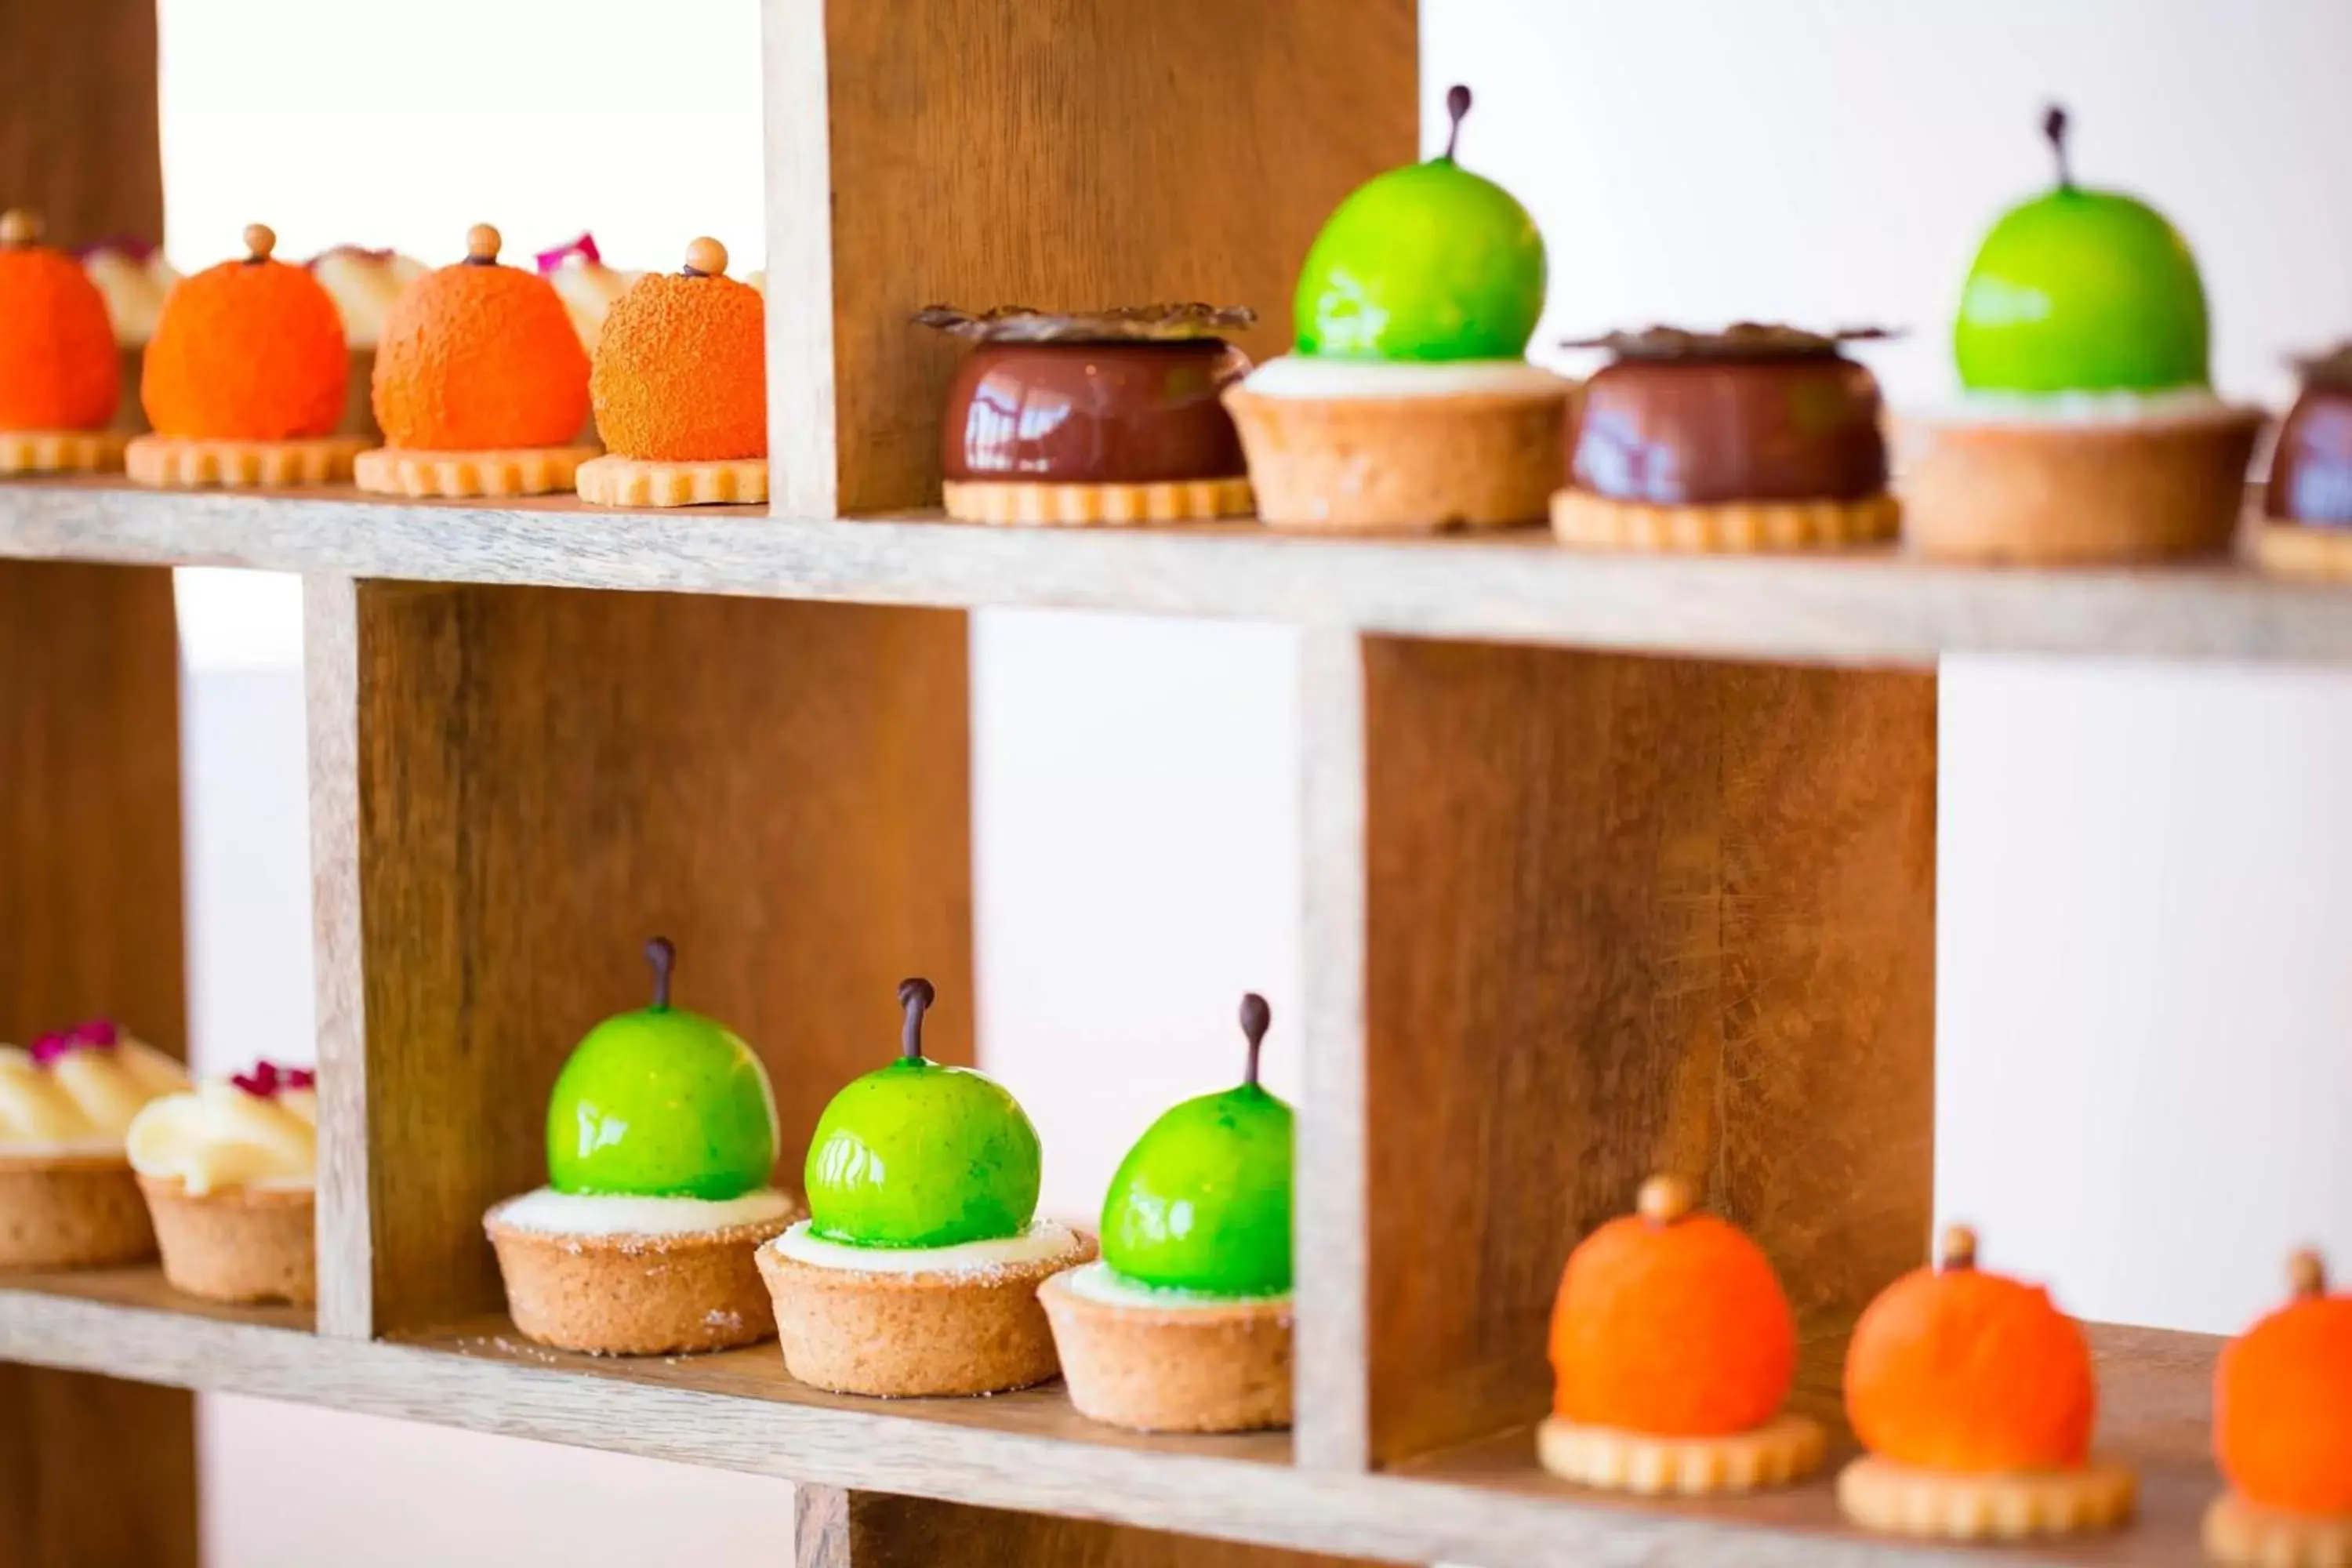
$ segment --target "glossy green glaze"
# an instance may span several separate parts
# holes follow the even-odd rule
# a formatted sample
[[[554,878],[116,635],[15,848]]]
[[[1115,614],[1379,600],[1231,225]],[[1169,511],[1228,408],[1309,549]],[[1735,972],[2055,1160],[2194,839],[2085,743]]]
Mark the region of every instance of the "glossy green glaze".
[[[1034,1216],[1041,1179],[1041,1145],[1034,1124],[1011,1093],[983,1073],[919,1058],[897,1061],[850,1082],[826,1106],[812,1141],[803,1174],[815,1235],[858,1246],[898,1247],[936,1247],[1017,1236]]]
[[[1292,1194],[1294,1118],[1290,1106],[1255,1084],[1181,1101],[1156,1120],[1124,1158],[1108,1192],[1100,1222],[1104,1263],[1121,1276],[1150,1286],[1220,1295],[1250,1296],[1287,1292],[1292,1283]]]

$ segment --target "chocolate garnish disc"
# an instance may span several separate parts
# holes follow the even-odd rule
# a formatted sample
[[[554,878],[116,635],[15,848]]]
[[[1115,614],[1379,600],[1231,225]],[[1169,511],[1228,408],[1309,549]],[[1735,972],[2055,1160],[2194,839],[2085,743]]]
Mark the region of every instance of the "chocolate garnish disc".
[[[1622,358],[1649,361],[1685,359],[1770,359],[1835,356],[1846,342],[1889,341],[1900,336],[1900,331],[1878,327],[1851,327],[1819,332],[1781,324],[1742,321],[1713,333],[1657,325],[1637,331],[1616,331],[1599,337],[1562,342],[1561,348],[1606,350]]]
[[[976,314],[946,305],[929,306],[911,316],[912,322],[978,342],[1181,342],[1216,339],[1254,325],[1257,317],[1253,308],[1188,302],[1112,308],[1094,312],[1053,312],[1023,306],[998,306]]]

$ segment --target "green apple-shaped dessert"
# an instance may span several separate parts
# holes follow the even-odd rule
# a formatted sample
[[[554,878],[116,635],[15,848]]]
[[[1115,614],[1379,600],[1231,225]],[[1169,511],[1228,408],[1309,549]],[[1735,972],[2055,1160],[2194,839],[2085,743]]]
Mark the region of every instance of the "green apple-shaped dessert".
[[[898,986],[904,1019],[900,1058],[850,1082],[827,1104],[814,1135],[804,1168],[814,1236],[867,1248],[929,1248],[1017,1236],[1029,1227],[1042,1180],[1038,1132],[1018,1101],[995,1080],[973,1069],[931,1062],[921,1054],[922,1019],[936,995],[929,981],[913,977]]]
[[[779,1128],[772,1089],[762,1064],[740,1038],[718,1022],[670,1004],[676,951],[667,940],[656,937],[646,950],[655,975],[652,1005],[605,1019],[583,1038],[563,1067],[550,1101],[546,1123],[550,1184],[562,1194],[731,1199],[767,1184],[778,1153]]]
[[[1446,99],[1453,125],[1445,152],[1435,159],[1382,173],[1351,193],[1328,219],[1304,262],[1295,298],[1296,344],[1301,354],[1416,361],[1517,359],[1523,355],[1544,304],[1548,267],[1542,239],[1529,213],[1502,186],[1458,166],[1454,153],[1471,93],[1457,84]]]
[[[2209,327],[2206,298],[2194,258],[2181,235],[2160,213],[2130,195],[2077,186],[2070,174],[2065,148],[2066,114],[2053,106],[2043,126],[2056,157],[2056,188],[2006,213],[1986,237],[1969,275],[1955,330],[1955,353],[1961,382],[1969,391],[2029,394],[2106,391],[2151,392],[2207,384]]]
[[[1101,1242],[1104,1265],[1118,1276],[1149,1287],[1226,1297],[1275,1295],[1289,1291],[1292,1277],[1293,1111],[1259,1084],[1259,1059],[1271,1012],[1263,997],[1252,994],[1244,998],[1240,1018],[1248,1047],[1244,1079],[1238,1087],[1185,1100],[1160,1116],[1129,1152],[1112,1181],[1103,1209]]]

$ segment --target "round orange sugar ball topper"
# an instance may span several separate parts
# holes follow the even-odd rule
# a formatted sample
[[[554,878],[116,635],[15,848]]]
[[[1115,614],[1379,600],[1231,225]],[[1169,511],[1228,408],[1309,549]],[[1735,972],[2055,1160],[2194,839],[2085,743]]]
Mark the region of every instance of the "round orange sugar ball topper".
[[[145,353],[141,397],[152,432],[131,440],[124,458],[131,479],[146,485],[273,486],[324,483],[348,479],[361,440],[332,436],[342,412],[348,372],[341,321],[331,300],[306,268],[275,260],[276,235],[257,223],[243,231],[247,254],[184,279],[171,289]]]
[[[1843,1397],[1851,1425],[1867,1454],[1848,1467],[1839,1479],[1840,1504],[1857,1523],[1884,1531],[1958,1539],[2061,1534],[2112,1527],[2129,1518],[2137,1494],[2133,1472],[2089,1455],[2096,1397],[2089,1351],[2078,1324],[2056,1307],[2042,1288],[1977,1268],[1975,1233],[1955,1226],[1944,1237],[1940,1267],[1904,1274],[1878,1295],[1856,1324],[1846,1360]]]
[[[29,211],[13,209],[0,216],[0,474],[89,471],[117,467],[123,437],[105,432],[120,392],[120,364],[105,300],[79,262],[41,244],[40,220]]]
[[[382,493],[462,497],[545,493],[570,489],[576,470],[596,449],[574,444],[588,415],[587,356],[555,289],[536,273],[498,264],[502,237],[490,225],[476,225],[467,234],[466,260],[433,271],[409,286],[386,316],[373,375],[373,404],[386,446],[361,454],[354,469],[359,488]]]
[[[679,273],[641,277],[614,306],[598,338],[591,384],[596,424],[610,452],[581,467],[576,485],[583,499],[595,504],[668,507],[709,502],[763,502],[767,497],[764,306],[759,292],[725,276],[728,256],[720,242],[706,237],[692,241]]]
[[[2205,1542],[2210,1554],[2222,1563],[2320,1568],[2352,1563],[2352,1293],[2330,1293],[2320,1256],[2305,1250],[2290,1259],[2291,1299],[2224,1348],[2215,1372],[2214,1456],[2231,1489],[2213,1504],[2205,1518]]]
[[[1554,1474],[1590,1485],[1647,1493],[1733,1492],[1788,1482],[1811,1473],[1822,1461],[1825,1436],[1818,1422],[1780,1410],[1795,1374],[1798,1344],[1792,1314],[1773,1268],[1759,1247],[1738,1228],[1715,1215],[1695,1213],[1693,1189],[1680,1178],[1661,1174],[1643,1184],[1635,1214],[1603,1224],[1573,1250],[1565,1268],[1550,1326],[1549,1354],[1556,1379],[1555,1413],[1538,1431],[1538,1457]]]

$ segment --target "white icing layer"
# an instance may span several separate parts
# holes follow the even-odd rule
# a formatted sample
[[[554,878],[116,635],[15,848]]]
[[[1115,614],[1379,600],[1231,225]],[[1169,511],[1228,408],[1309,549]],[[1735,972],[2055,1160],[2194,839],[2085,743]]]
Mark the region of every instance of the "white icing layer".
[[[166,297],[180,277],[157,249],[142,258],[108,246],[91,250],[84,258],[85,270],[104,298],[120,347],[143,346],[152,337]]]
[[[499,1204],[490,1211],[491,1217],[509,1226],[550,1235],[582,1236],[676,1236],[772,1222],[798,1211],[794,1200],[781,1191],[764,1187],[725,1201],[688,1197],[564,1194],[544,1187]]]
[[[782,1257],[812,1267],[871,1273],[911,1274],[923,1273],[961,1274],[1048,1260],[1069,1253],[1078,1243],[1071,1228],[1051,1220],[1037,1220],[1019,1236],[934,1247],[875,1247],[856,1246],[815,1237],[808,1221],[798,1222],[768,1244]]]
[[[1566,395],[1570,384],[1561,377],[1519,359],[1447,362],[1408,362],[1290,354],[1271,359],[1256,367],[1242,384],[1253,394],[1279,398],[1387,398],[1493,394]]]
[[[371,350],[379,344],[383,328],[393,306],[408,286],[429,270],[421,261],[403,255],[340,247],[322,253],[310,263],[312,274],[335,304],[342,321],[349,347]]]
[[[2151,392],[2118,391],[2068,391],[2044,394],[1967,392],[1946,404],[1922,410],[1910,417],[1948,425],[2054,425],[2107,426],[2149,422],[2191,422],[2238,415],[2242,411],[2205,386],[2183,386]]]
[[[124,1035],[113,1047],[70,1049],[42,1066],[22,1048],[0,1045],[0,1152],[18,1155],[52,1156],[121,1153],[132,1119],[151,1099],[187,1088],[188,1080],[180,1063]]]
[[[224,1079],[207,1081],[190,1091],[164,1096],[150,1101],[132,1121],[127,1132],[127,1152],[132,1168],[143,1176],[180,1179],[189,1194],[200,1196],[221,1188],[249,1187],[296,1191],[316,1184],[316,1096],[310,1089],[283,1089],[267,1097],[253,1095]]]
[[[584,349],[593,355],[604,320],[614,304],[643,274],[637,271],[616,269],[573,252],[546,277],[563,304]]]
[[[1064,1281],[1074,1295],[1105,1304],[1167,1310],[1227,1308],[1239,1305],[1289,1305],[1289,1293],[1269,1296],[1234,1296],[1155,1287],[1121,1275],[1098,1260],[1068,1272]]]

